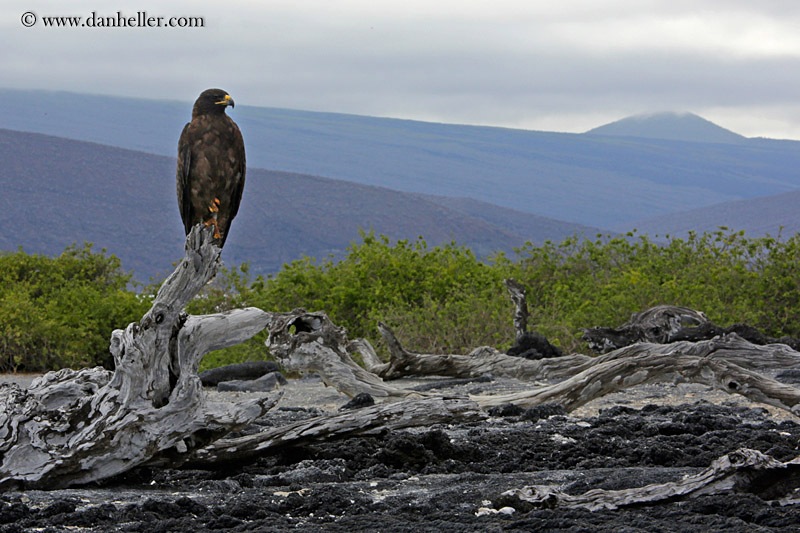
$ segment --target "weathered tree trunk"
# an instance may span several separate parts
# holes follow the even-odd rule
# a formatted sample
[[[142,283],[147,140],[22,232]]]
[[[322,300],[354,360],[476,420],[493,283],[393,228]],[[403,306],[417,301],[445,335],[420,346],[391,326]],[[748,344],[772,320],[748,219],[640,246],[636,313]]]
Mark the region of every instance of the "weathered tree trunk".
[[[390,362],[373,367],[375,372],[385,379],[395,379],[416,375],[438,375],[463,378],[474,377],[486,374],[518,378],[524,380],[568,378],[593,366],[646,350],[653,354],[683,354],[698,357],[714,356],[749,370],[772,373],[782,370],[800,368],[800,353],[783,344],[755,345],[735,334],[725,335],[708,340],[696,342],[682,341],[669,344],[640,343],[615,350],[597,357],[575,354],[539,360],[529,360],[504,354],[491,347],[484,346],[477,348],[468,354],[421,354],[405,349],[388,326],[379,322],[378,328],[390,352]]]
[[[592,350],[600,353],[604,353],[636,343],[643,342],[658,343],[662,344],[670,341],[671,337],[684,329],[701,327],[711,324],[704,313],[688,308],[670,305],[659,305],[641,312],[634,313],[629,321],[617,328],[603,327],[597,327],[584,329],[583,340],[587,342]]]
[[[513,318],[515,333],[515,337],[518,342],[522,339],[527,331],[527,321],[529,316],[527,302],[527,291],[524,286],[513,279],[509,278],[504,280],[511,299],[515,306]]]
[[[374,371],[381,377],[388,380],[417,375],[423,376],[434,375],[462,378],[476,377],[487,374],[530,380],[568,377],[592,365],[596,359],[588,356],[577,354],[560,357],[532,360],[507,355],[491,347],[485,346],[479,347],[468,354],[422,354],[406,350],[397,339],[393,331],[385,324],[378,322],[378,328],[390,353],[390,361],[380,366],[374,367]]]
[[[736,360],[749,366],[752,359],[743,357],[726,357],[726,351],[736,347],[740,351],[753,351],[751,356],[760,356],[758,346],[752,345],[734,334],[715,341],[703,341],[699,343],[680,342],[667,345],[640,343],[612,352],[584,370],[555,384],[539,387],[522,393],[472,398],[484,407],[512,403],[527,407],[548,403],[558,404],[570,411],[602,396],[637,385],[662,381],[704,384],[732,394],[739,394],[753,401],[772,405],[789,411],[796,415],[800,413],[800,390],[742,367],[731,361]],[[794,365],[800,364],[800,355],[795,352]],[[719,347],[726,348],[718,352]]]
[[[350,352],[361,354],[367,366],[373,368],[380,368],[379,361],[371,345],[364,339],[349,341],[343,328],[335,325],[324,312],[307,312],[302,309],[296,309],[288,313],[274,314],[269,327],[269,336],[266,345],[285,371],[302,373],[317,372],[326,384],[351,397],[361,393],[366,393],[379,398],[390,397],[401,398],[411,396],[422,397],[426,394],[402,389],[385,384],[380,377],[356,364],[351,357]]]
[[[206,316],[187,316],[182,309],[217,272],[220,249],[212,243],[210,231],[197,225],[186,238],[186,256],[161,287],[150,309],[139,322],[113,332],[110,347],[116,366],[114,374],[99,368],[78,371],[64,370],[49,373],[38,380],[27,391],[13,385],[0,385],[0,487],[16,486],[53,488],[85,483],[109,477],[143,463],[160,454],[185,454],[251,422],[269,409],[278,400],[276,395],[240,404],[212,403],[205,398],[197,372],[199,362],[208,351],[238,344],[265,328],[272,315],[253,308]]]
[[[487,417],[474,402],[463,398],[427,398],[407,400],[372,406],[336,414],[317,417],[285,426],[270,429],[244,437],[220,440],[203,449],[197,450],[190,459],[191,464],[210,464],[227,461],[242,461],[271,451],[284,446],[294,446],[336,438],[380,434],[388,430],[395,430],[413,427],[422,427],[440,423],[467,422],[480,420]]]
[[[378,323],[391,354],[390,363],[380,363],[368,342],[362,339],[349,343],[343,329],[334,325],[324,313],[307,313],[300,309],[282,315],[271,324],[268,346],[284,367],[293,371],[314,371],[320,373],[325,383],[350,396],[363,392],[382,397],[402,397],[425,394],[390,386],[372,372],[386,376],[436,375],[456,377],[474,377],[487,374],[530,380],[562,380],[553,384],[543,385],[521,393],[470,397],[481,406],[486,408],[509,403],[527,407],[548,403],[560,405],[570,411],[604,395],[640,384],[664,381],[706,384],[732,394],[740,394],[752,400],[785,409],[796,414],[800,411],[800,390],[758,373],[753,370],[800,368],[800,354],[783,345],[757,346],[733,334],[697,343],[684,341],[666,345],[639,343],[595,358],[579,355],[533,360],[509,356],[487,347],[478,349],[467,355],[432,355],[412,353],[404,349],[388,326]],[[354,363],[347,350],[360,352],[372,373]]]
[[[581,495],[569,495],[552,486],[529,486],[504,492],[496,501],[496,507],[509,506],[526,511],[536,507],[557,508],[581,508],[593,511],[605,509],[612,510],[625,506],[651,504],[707,495],[734,492],[745,492],[758,495],[767,500],[777,499],[795,492],[800,477],[800,463],[797,458],[785,464],[755,450],[740,449],[715,460],[709,467],[700,473],[678,481],[620,490],[593,489]]]

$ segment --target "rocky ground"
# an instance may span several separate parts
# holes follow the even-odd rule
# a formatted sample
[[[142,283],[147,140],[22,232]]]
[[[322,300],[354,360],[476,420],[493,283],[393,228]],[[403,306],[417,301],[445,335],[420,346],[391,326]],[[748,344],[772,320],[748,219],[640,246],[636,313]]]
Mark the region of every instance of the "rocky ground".
[[[676,480],[704,469],[716,458],[742,447],[757,449],[784,462],[800,454],[800,426],[793,416],[695,386],[646,385],[597,400],[568,416],[543,409],[497,409],[488,421],[393,432],[374,438],[351,438],[286,449],[246,464],[220,465],[216,470],[139,469],[100,485],[68,490],[0,493],[0,532],[35,531],[325,531],[438,532],[491,531],[717,531],[800,531],[800,504],[778,504],[747,494],[705,496],[683,501],[609,511],[504,508],[497,500],[502,491],[533,484],[552,484],[573,495],[595,488],[618,489]],[[290,380],[278,406],[259,422],[263,426],[275,426],[337,410],[349,400],[313,378]],[[445,395],[506,393],[531,386],[514,380],[498,379],[438,388]],[[435,380],[407,380],[402,386],[431,385]],[[210,392],[212,396],[244,394]]]

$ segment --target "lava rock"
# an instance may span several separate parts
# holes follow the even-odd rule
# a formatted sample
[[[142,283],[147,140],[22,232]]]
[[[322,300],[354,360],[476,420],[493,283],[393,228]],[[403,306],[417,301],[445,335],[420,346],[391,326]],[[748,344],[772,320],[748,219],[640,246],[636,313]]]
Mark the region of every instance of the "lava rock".
[[[354,397],[348,402],[339,408],[340,411],[347,410],[357,409],[359,408],[371,406],[375,404],[374,398],[367,393],[363,392],[358,394]]]
[[[543,404],[528,408],[520,415],[521,420],[536,421],[558,415],[566,415],[567,413],[563,406],[554,404]]]
[[[514,344],[507,350],[506,354],[532,360],[536,360],[546,358],[562,357],[563,353],[560,349],[553,345],[541,334],[534,332],[527,332],[517,339]]]
[[[220,382],[239,380],[254,380],[267,374],[279,371],[279,365],[273,361],[253,361],[229,365],[204,371],[199,374],[201,381],[204,386],[217,386]]]
[[[280,386],[287,384],[287,380],[278,372],[272,372],[253,380],[237,380],[220,382],[217,386],[217,390],[221,392],[225,391],[242,392],[268,392],[273,390]]]
[[[489,408],[488,411],[488,415],[495,417],[508,417],[519,416],[525,412],[523,408],[517,405],[510,403],[509,403]]]

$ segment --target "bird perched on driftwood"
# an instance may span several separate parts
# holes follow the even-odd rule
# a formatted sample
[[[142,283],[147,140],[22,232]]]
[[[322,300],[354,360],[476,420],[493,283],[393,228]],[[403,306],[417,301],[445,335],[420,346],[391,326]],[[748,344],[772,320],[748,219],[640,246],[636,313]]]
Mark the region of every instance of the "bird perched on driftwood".
[[[225,112],[227,106],[234,107],[234,101],[228,93],[220,89],[209,89],[202,92],[194,104],[191,122],[187,123],[182,132],[178,143],[177,186],[178,205],[187,236],[194,225],[201,223],[214,228],[214,238],[220,247],[224,246],[231,223],[238,211],[244,185],[246,168],[244,142],[238,126]]]

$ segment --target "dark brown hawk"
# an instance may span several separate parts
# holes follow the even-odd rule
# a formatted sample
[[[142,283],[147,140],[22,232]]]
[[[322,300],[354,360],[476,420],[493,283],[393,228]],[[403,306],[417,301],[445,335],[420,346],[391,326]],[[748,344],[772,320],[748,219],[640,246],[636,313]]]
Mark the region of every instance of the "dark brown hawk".
[[[177,186],[178,205],[187,236],[193,226],[200,223],[214,227],[214,237],[220,247],[224,246],[231,223],[238,211],[244,185],[246,168],[244,142],[238,126],[225,112],[227,106],[234,107],[234,101],[225,91],[218,89],[208,89],[200,94],[193,107],[191,121],[184,127],[178,143]]]

